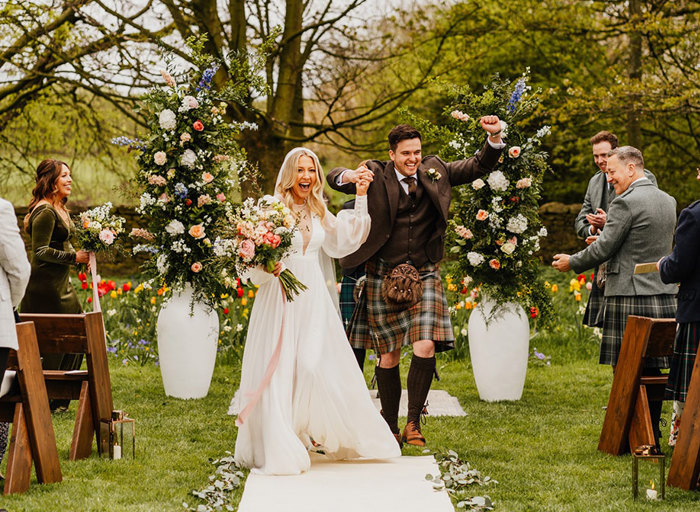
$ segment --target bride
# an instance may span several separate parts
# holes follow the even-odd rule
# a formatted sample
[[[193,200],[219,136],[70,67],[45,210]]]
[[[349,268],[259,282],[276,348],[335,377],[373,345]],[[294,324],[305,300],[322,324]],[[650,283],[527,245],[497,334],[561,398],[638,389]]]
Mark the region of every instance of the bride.
[[[366,174],[362,183],[358,183],[355,210],[342,210],[336,218],[326,208],[322,195],[324,178],[317,156],[307,148],[295,148],[288,153],[278,175],[275,193],[296,215],[298,229],[294,236],[291,253],[270,274],[260,269],[250,270],[247,277],[260,286],[251,314],[243,359],[240,392],[243,409],[237,421],[239,428],[235,449],[235,462],[265,474],[297,474],[308,470],[310,466],[308,450],[314,446],[333,459],[367,458],[389,458],[401,456],[399,445],[370,399],[365,382],[346,337],[338,312],[334,267],[329,257],[339,258],[353,252],[366,240],[370,227],[366,193],[372,174]],[[282,296],[281,287],[276,277],[285,266],[308,288],[289,303]],[[276,368],[269,363],[278,360]]]

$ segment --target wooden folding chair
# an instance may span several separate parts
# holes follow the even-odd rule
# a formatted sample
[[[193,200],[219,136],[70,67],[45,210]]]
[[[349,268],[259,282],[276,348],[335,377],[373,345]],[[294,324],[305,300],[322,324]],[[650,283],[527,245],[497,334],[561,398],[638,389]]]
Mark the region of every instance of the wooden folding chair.
[[[676,327],[675,319],[654,319],[640,316],[630,315],[627,322],[620,353],[614,376],[605,417],[599,441],[598,450],[615,455],[620,455],[641,445],[655,444],[654,434],[649,411],[649,401],[662,400],[668,376],[643,376],[644,360],[651,357],[672,356]]]
[[[678,435],[672,458],[667,482],[669,486],[690,490],[697,489],[700,475],[700,357],[696,356],[682,417]]]
[[[111,418],[113,407],[112,389],[107,358],[104,326],[101,312],[65,315],[55,314],[20,314],[21,320],[35,322],[40,354],[63,353],[85,354],[87,370],[43,370],[49,399],[62,399],[79,400],[69,458],[75,460],[89,457],[92,452],[92,440],[94,432],[97,442],[98,453],[104,454],[109,452],[109,424],[100,422]]]
[[[12,423],[12,430],[8,452],[8,458],[4,494],[19,493],[24,492],[29,488],[32,464],[34,461],[38,482],[43,483],[56,483],[62,480],[55,437],[37,341],[35,327],[31,322],[24,322],[16,325],[18,340],[18,351],[10,350],[7,370],[15,373],[14,378],[6,374],[6,379],[14,379],[9,392],[0,398],[0,421]]]

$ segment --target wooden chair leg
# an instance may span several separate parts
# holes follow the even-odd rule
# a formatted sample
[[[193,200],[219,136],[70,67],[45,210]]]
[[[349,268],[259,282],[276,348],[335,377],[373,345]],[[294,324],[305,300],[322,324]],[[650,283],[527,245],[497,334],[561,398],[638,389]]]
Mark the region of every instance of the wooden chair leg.
[[[88,382],[84,381],[82,384],[74,428],[70,452],[69,456],[69,460],[76,460],[88,458],[92,452],[92,442],[95,431],[92,417],[91,402]]]
[[[637,447],[643,445],[655,445],[655,439],[651,420],[649,404],[647,392],[645,385],[640,385],[635,405],[634,412],[629,432],[629,439],[630,451],[632,451]]]
[[[19,402],[15,407],[12,429],[10,440],[4,494],[22,493],[28,490],[30,485],[32,462],[31,449],[23,405]]]
[[[700,357],[696,356],[684,410],[682,414],[678,437],[671,461],[667,484],[671,486],[687,490],[695,490],[698,486],[698,479],[700,475]]]

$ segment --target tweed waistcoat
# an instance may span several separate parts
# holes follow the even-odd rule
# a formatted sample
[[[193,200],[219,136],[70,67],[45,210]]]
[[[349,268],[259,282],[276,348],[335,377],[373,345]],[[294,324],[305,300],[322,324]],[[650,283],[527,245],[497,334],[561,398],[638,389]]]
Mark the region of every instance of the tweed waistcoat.
[[[439,213],[425,192],[424,188],[418,180],[415,199],[405,193],[402,187],[398,187],[399,198],[396,218],[390,237],[378,252],[378,256],[392,264],[403,263],[410,260],[415,266],[419,267],[430,261],[426,252],[426,248],[435,231]]]

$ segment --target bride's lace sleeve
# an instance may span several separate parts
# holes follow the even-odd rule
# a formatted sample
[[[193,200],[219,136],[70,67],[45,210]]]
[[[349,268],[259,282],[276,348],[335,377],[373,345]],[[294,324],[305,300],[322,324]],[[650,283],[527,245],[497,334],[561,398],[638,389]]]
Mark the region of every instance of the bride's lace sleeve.
[[[355,206],[353,210],[341,210],[336,217],[327,212],[323,222],[326,233],[323,249],[331,258],[341,258],[355,252],[366,240],[370,230],[371,222],[367,205],[367,196],[357,196],[355,200]]]

